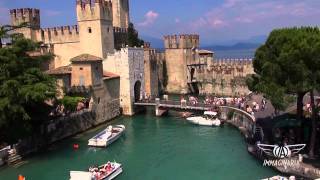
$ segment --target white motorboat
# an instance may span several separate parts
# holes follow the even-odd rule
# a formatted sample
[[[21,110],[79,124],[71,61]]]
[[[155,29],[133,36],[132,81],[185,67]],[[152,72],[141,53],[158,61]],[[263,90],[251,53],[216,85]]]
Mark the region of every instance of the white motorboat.
[[[278,176],[274,176],[269,178],[261,179],[264,180],[295,180],[295,177],[294,176],[290,176],[289,178],[277,175]]]
[[[122,166],[120,163],[114,162],[109,162],[106,164],[102,165],[98,167],[91,167],[90,166],[89,171],[70,171],[70,180],[111,180],[118,176],[123,170],[122,171]]]
[[[219,126],[221,125],[221,121],[217,118],[217,114],[219,113],[212,111],[205,111],[203,116],[199,116],[191,117],[187,118],[187,120],[194,124],[205,126]]]
[[[103,131],[99,133],[95,136],[93,138],[89,139],[88,144],[89,146],[100,147],[106,147],[110,144],[116,140],[123,134],[125,130],[125,126],[123,125],[117,125],[115,126],[109,126]]]

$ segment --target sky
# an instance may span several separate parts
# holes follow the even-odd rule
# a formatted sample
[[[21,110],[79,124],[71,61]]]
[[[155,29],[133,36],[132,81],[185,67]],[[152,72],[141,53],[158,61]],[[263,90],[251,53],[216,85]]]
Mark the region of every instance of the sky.
[[[195,33],[200,35],[200,41],[202,45],[217,44],[227,44],[225,43],[252,39],[262,35],[266,36],[275,28],[298,26],[320,26],[320,0],[130,0],[130,16],[131,20],[139,31],[141,36],[162,39],[163,35],[172,34],[180,34]],[[41,10],[41,23],[42,27],[50,27],[76,24],[75,3],[76,0],[0,0],[0,23],[5,24],[9,22],[9,9],[25,7],[38,8]]]

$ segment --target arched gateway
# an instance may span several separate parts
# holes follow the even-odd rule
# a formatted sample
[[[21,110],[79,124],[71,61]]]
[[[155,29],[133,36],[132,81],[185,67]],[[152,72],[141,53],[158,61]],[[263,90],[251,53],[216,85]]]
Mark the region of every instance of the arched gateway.
[[[139,80],[135,82],[134,87],[134,101],[136,102],[140,100],[141,92],[141,83]]]

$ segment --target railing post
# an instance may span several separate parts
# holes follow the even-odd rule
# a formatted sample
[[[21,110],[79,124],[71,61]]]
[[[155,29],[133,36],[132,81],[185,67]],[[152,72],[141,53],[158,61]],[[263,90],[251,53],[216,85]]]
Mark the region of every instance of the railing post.
[[[155,110],[156,116],[161,116],[161,114],[159,110],[160,102],[160,98],[156,98],[155,101],[156,107],[155,105]]]
[[[163,95],[163,99],[167,101],[168,101],[169,98],[168,95],[164,94],[166,95]]]
[[[187,101],[183,99],[182,101],[181,99],[180,106],[181,104],[181,108],[186,108],[187,106]]]

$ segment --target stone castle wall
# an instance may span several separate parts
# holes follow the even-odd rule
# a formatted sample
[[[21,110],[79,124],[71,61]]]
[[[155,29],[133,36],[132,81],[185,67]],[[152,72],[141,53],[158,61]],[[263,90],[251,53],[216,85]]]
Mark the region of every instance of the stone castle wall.
[[[129,0],[112,0],[113,14],[113,26],[116,27],[124,28],[128,28],[129,22],[130,22],[129,11]]]
[[[196,69],[195,78],[198,83],[199,93],[202,94],[212,94],[226,96],[245,95],[250,92],[246,84],[246,77],[250,74],[254,74],[253,66],[251,59],[239,59],[235,60],[224,59],[220,60],[215,60],[207,65]]]
[[[153,99],[159,96],[159,80],[158,67],[157,53],[155,49],[150,48],[150,44],[146,43],[144,47],[144,65],[145,79],[144,77],[145,83],[145,88],[146,94],[152,98]]]
[[[113,28],[114,30],[114,46],[116,50],[120,50],[120,49],[125,47],[128,43],[128,32],[127,28],[123,28],[115,27]]]
[[[120,51],[116,51],[114,54],[110,54],[103,62],[103,67],[106,71],[114,73],[120,76],[120,105],[123,111],[123,114],[128,115],[132,115],[135,113],[133,104],[136,98],[138,98],[145,93],[144,88],[145,87],[144,80],[144,52],[143,48],[122,48]],[[136,85],[139,88],[135,89]]]

